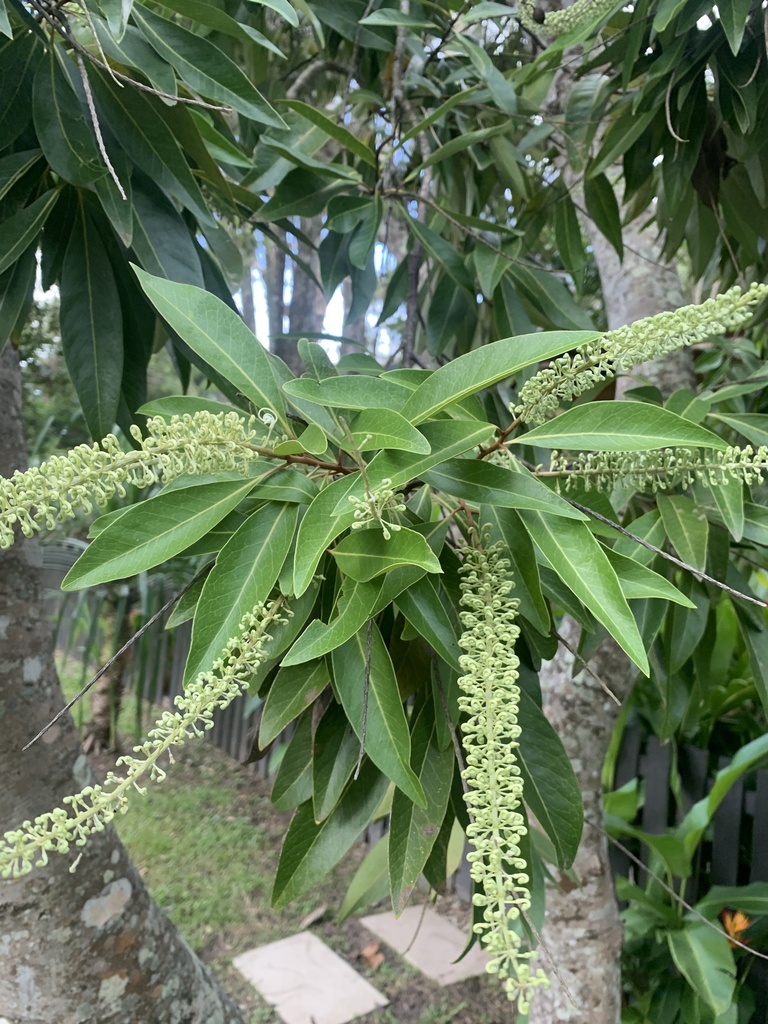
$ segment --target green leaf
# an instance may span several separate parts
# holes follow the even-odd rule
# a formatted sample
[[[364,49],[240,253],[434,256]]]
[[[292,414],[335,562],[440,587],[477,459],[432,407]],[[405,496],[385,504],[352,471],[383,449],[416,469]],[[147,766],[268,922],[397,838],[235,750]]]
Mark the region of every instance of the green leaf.
[[[430,645],[441,658],[454,669],[459,670],[458,660],[460,652],[455,624],[447,609],[451,605],[439,581],[425,575],[401,593],[396,599],[397,605],[407,620]]]
[[[386,448],[424,454],[430,454],[430,445],[422,433],[414,427],[402,415],[389,409],[375,408],[367,408],[358,413],[350,422],[349,427],[355,447],[360,452]]]
[[[393,908],[397,917],[405,909],[439,833],[448,804],[451,788],[454,753],[451,747],[441,751],[437,743],[435,716],[437,712],[433,704],[429,702],[424,705],[413,726],[411,737],[411,768],[418,777],[425,795],[425,807],[418,807],[398,789],[394,793],[390,818],[388,863]]]
[[[350,883],[338,914],[338,923],[343,922],[351,915],[386,898],[390,892],[390,885],[388,869],[388,843],[389,837],[386,833],[373,846],[364,857]]]
[[[111,32],[115,39],[119,41],[123,36],[133,5],[133,0],[100,0],[99,5],[105,16]]]
[[[312,664],[280,669],[271,686],[263,708],[259,730],[259,745],[262,750],[273,740],[296,718],[321,695],[329,681],[329,673],[322,659]]]
[[[752,5],[751,0],[732,0],[732,2],[723,5],[722,11],[718,8],[719,20],[728,41],[733,56],[738,56],[745,30],[749,20],[750,9]]]
[[[694,804],[676,830],[675,837],[684,842],[688,857],[692,855],[721,803],[732,787],[745,773],[759,766],[768,759],[768,734],[759,737],[740,748],[728,765],[718,771],[708,795]]]
[[[283,665],[300,664],[328,653],[349,640],[369,619],[389,605],[399,594],[424,574],[423,569],[410,566],[387,573],[382,579],[364,583],[349,581],[345,583],[337,603],[336,616],[327,624],[315,619],[299,638],[283,660]]]
[[[416,218],[408,217],[407,224],[409,229],[425,250],[445,271],[458,286],[470,292],[474,291],[472,279],[459,252],[447,241]]]
[[[294,562],[294,593],[300,597],[310,584],[322,556],[331,543],[354,522],[354,510],[347,501],[345,513],[337,516],[333,514],[341,494],[345,496],[349,486],[349,481],[342,477],[328,485],[319,493],[310,506],[299,525]]]
[[[431,449],[429,455],[420,455],[402,451],[380,451],[367,466],[368,485],[372,491],[381,486],[384,480],[390,481],[387,486],[395,489],[420,476],[428,470],[455,455],[461,454],[488,440],[493,429],[490,424],[466,420],[437,420],[423,425],[422,431]],[[349,506],[350,494],[363,499],[365,492],[365,484],[358,474],[347,485],[346,493],[339,501],[333,511],[334,516],[341,516]]]
[[[414,530],[403,527],[393,532],[387,541],[380,526],[375,525],[365,529],[355,530],[331,551],[343,573],[350,579],[365,583],[384,573],[405,565],[418,565],[427,572],[442,572],[439,562],[423,537]]]
[[[415,425],[432,417],[441,410],[493,385],[516,375],[521,370],[578,347],[598,337],[595,332],[548,332],[504,339],[481,347],[453,360],[432,373],[412,394],[400,412]]]
[[[623,245],[621,221],[618,204],[614,190],[605,174],[598,174],[584,180],[584,196],[587,212],[600,232],[604,235],[616,251],[620,260],[623,260]]]
[[[99,150],[88,113],[73,86],[77,72],[62,46],[51,46],[49,58],[40,62],[33,84],[33,119],[39,143],[52,169],[72,184],[85,185],[106,174],[107,170]]]
[[[39,61],[44,58],[44,49],[36,35],[32,33],[17,32],[15,39],[1,44],[0,55],[0,96],[4,97],[0,111],[0,146],[3,150],[12,143],[24,130],[31,120],[31,103],[33,80]]]
[[[91,67],[89,76],[100,114],[131,160],[161,188],[176,198],[204,224],[213,227],[213,222],[205,200],[176,139],[161,111],[165,109],[160,101],[137,90],[118,86],[109,75]]]
[[[239,634],[238,626],[245,613],[250,611],[260,602],[266,602],[277,579],[293,540],[299,508],[294,504],[277,505],[270,503],[253,513],[222,548],[213,567],[206,580],[194,620],[191,643],[184,674],[185,685],[196,678],[199,672],[208,670],[215,659],[219,657],[229,638]]]
[[[78,207],[61,274],[61,331],[62,347],[70,376],[78,395],[89,430],[94,438],[101,439],[113,430],[121,396],[123,361],[123,324],[119,294],[106,249],[82,202]]]
[[[483,244],[477,244],[473,252],[473,258],[481,290],[486,299],[491,300],[495,289],[506,271],[509,261],[508,257],[503,253],[494,250]]]
[[[768,445],[768,414],[747,414],[735,415],[716,413],[709,413],[710,417],[732,427],[753,444],[760,446]]]
[[[21,330],[20,318],[26,319],[27,304],[31,303],[37,270],[36,244],[32,244],[17,260],[13,265],[0,276],[0,350],[16,330]]]
[[[623,594],[619,580],[603,549],[584,523],[530,511],[520,510],[519,514],[532,539],[545,556],[555,572],[579,599],[606,628],[644,674],[648,674],[648,659],[635,620]]]
[[[375,11],[360,20],[360,25],[401,26],[415,29],[434,28],[434,23],[414,15],[390,8]]]
[[[453,459],[440,464],[436,468],[421,474],[421,478],[427,483],[451,496],[467,500],[474,505],[487,504],[503,508],[523,508],[536,511],[542,511],[574,520],[587,520],[587,516],[576,509],[552,490],[535,478],[511,471],[481,460],[463,459]]]
[[[745,524],[745,490],[741,480],[730,478],[726,478],[710,488],[711,493],[724,522],[735,542],[741,541],[744,534]]]
[[[59,189],[51,189],[27,206],[20,210],[0,224],[0,274],[9,268],[37,239],[44,224],[54,207],[59,197]]]
[[[286,123],[250,81],[240,68],[216,46],[208,40],[153,12],[142,4],[133,8],[133,19],[157,53],[175,67],[179,75],[190,88],[216,102],[231,107],[260,124],[279,129],[288,129]]]
[[[657,505],[668,538],[680,559],[688,565],[703,571],[706,565],[709,525],[704,515],[690,498],[682,495],[669,495],[658,494]]]
[[[384,408],[390,410],[399,411],[411,396],[409,390],[385,378],[362,375],[328,377],[321,381],[303,378],[288,381],[283,386],[284,393],[330,408],[336,407],[351,410],[366,410],[372,408]]]
[[[722,886],[712,886],[704,897],[695,904],[695,909],[706,916],[711,917],[718,915],[721,910],[730,907],[736,907],[749,917],[768,916],[768,882],[755,882],[746,885]]]
[[[570,408],[553,419],[513,439],[510,443],[530,443],[540,447],[584,451],[648,451],[661,448],[680,446],[725,449],[728,444],[717,435],[665,409],[643,403],[620,403],[604,401],[594,401]]]
[[[404,566],[416,565],[431,573],[442,573],[439,561],[422,535],[405,527],[392,533],[388,541],[378,524],[365,529],[353,531],[332,549],[332,553],[345,576],[357,581],[366,582],[380,575]]]
[[[388,778],[411,800],[424,807],[426,802],[422,786],[410,766],[410,740],[407,721],[390,657],[377,626],[372,622],[331,654],[335,688],[348,719],[359,740],[363,735],[364,702],[367,697],[366,727],[364,744],[366,753]],[[366,676],[367,642],[369,627],[371,640],[369,685],[367,695],[362,682]]]
[[[154,306],[173,329],[197,354],[217,370],[251,401],[258,411],[265,407],[272,410],[286,432],[293,433],[286,416],[280,388],[274,376],[267,353],[236,312],[215,296],[199,288],[164,280],[136,269],[140,284]]]
[[[43,155],[41,150],[36,148],[8,154],[0,160],[0,200],[4,197],[14,186],[34,165]]]
[[[620,581],[625,596],[628,600],[653,598],[671,602],[690,608],[697,606],[664,577],[638,562],[611,549],[606,549],[606,554]]]
[[[371,819],[387,789],[388,781],[371,762],[365,762],[359,778],[350,782],[332,814],[319,823],[315,823],[312,802],[308,801],[299,807],[290,825],[283,844],[272,894],[272,904],[279,908],[326,880],[329,873],[353,845]]]
[[[94,540],[68,573],[62,584],[62,590],[74,590],[134,575],[163,563],[202,537],[238,505],[252,487],[252,481],[227,481],[167,491],[130,508]]]
[[[13,38],[13,32],[11,27],[6,5],[5,0],[0,0],[0,34],[1,34],[11,39]]]
[[[731,1006],[735,990],[736,972],[732,953],[725,935],[716,931],[705,923],[698,921],[687,921],[682,929],[666,931],[667,942],[675,965],[704,1002],[717,1014],[725,1013]]]
[[[578,850],[583,827],[583,811],[580,787],[561,741],[537,704],[525,690],[520,690],[519,721],[521,728],[517,758],[523,781],[523,799],[551,841],[556,852],[558,865],[562,870],[570,867]]]
[[[542,636],[549,636],[551,626],[549,609],[542,593],[539,571],[532,542],[515,510],[483,505],[480,511],[479,521],[491,525],[491,542],[503,541],[506,550],[503,555],[510,560],[511,576],[515,583],[514,595],[520,602],[520,614],[527,619]]]
[[[112,157],[112,163],[122,189],[122,195],[111,174],[105,174],[94,181],[93,186],[103,210],[123,245],[128,249],[131,245],[133,234],[133,223],[134,209],[131,174],[129,161],[122,150],[118,150]]]
[[[582,274],[586,264],[585,246],[582,240],[581,231],[576,210],[572,200],[566,192],[557,202],[554,209],[554,219],[555,237],[558,251],[565,266],[575,277]]]
[[[244,21],[238,21],[226,14],[223,10],[206,0],[162,0],[162,6],[178,13],[194,22],[208,27],[246,43],[250,52],[252,43],[265,47],[279,58],[284,60],[284,55],[278,47],[257,30]]]
[[[133,219],[132,247],[145,272],[170,280],[203,288],[204,280],[201,265],[189,230],[178,210],[163,192],[141,172],[135,171],[132,180]]]
[[[177,81],[174,69],[158,55],[139,30],[130,24],[126,31],[118,41],[100,18],[92,16],[92,21],[98,41],[107,56],[118,63],[140,70],[156,90],[170,96],[177,96]]]
[[[376,157],[372,149],[346,128],[332,120],[319,110],[311,105],[299,100],[290,99],[282,101],[284,105],[297,112],[303,117],[321,129],[327,136],[336,140],[345,149],[356,156],[371,167],[376,167]]]
[[[329,707],[319,722],[315,736],[313,758],[313,801],[315,821],[321,822],[333,811],[353,773],[359,757],[359,741],[347,720],[340,705],[334,702]]]
[[[535,321],[547,327],[582,330],[590,330],[592,326],[592,317],[575,302],[566,286],[553,273],[518,263],[510,263],[507,273],[507,278],[511,279],[519,296],[528,304],[526,311]]]
[[[194,415],[197,411],[207,411],[215,414],[237,412],[243,420],[248,420],[248,415],[241,410],[223,402],[201,397],[189,395],[174,395],[153,399],[146,403],[136,410],[140,414],[148,417],[161,416],[167,421],[174,416]]]
[[[312,789],[312,759],[313,755],[312,732],[312,713],[307,711],[299,722],[289,742],[282,759],[272,787],[271,799],[274,806],[279,810],[289,810],[310,800]]]

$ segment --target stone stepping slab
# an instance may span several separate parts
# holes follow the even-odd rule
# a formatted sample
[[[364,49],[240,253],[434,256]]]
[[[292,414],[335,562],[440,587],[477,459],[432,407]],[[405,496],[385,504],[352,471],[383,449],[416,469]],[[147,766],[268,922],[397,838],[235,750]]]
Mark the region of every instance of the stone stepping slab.
[[[360,922],[378,938],[394,949],[409,963],[440,985],[445,986],[484,974],[489,957],[477,943],[461,961],[455,962],[464,950],[467,940],[467,935],[430,907],[411,906],[407,908],[398,919],[392,912],[379,913],[360,918]]]
[[[314,934],[305,931],[296,935],[246,952],[233,960],[233,964],[258,991],[267,1002],[273,1005],[285,1024],[344,1024],[386,1005],[389,1001]]]

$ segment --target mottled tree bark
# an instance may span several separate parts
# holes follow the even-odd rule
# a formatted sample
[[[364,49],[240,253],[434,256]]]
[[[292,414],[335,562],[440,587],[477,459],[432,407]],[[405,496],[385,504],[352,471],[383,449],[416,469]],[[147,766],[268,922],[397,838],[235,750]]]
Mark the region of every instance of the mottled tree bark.
[[[76,854],[52,855],[48,864],[15,881],[0,881],[0,1016],[15,1024],[242,1024],[242,1016],[151,898],[112,827],[86,844],[75,873],[69,873]],[[0,828],[5,831],[61,804],[64,797],[93,781],[71,717],[66,716],[26,753],[21,748],[64,704],[52,657],[52,628],[46,616],[40,584],[40,552],[37,543],[21,540],[0,555]],[[0,474],[7,475],[24,463],[18,359],[10,344],[0,355]]]
[[[589,674],[575,666],[572,654],[562,645],[554,659],[543,667],[540,675],[545,712],[563,741],[582,790],[586,826],[574,868],[579,883],[575,889],[570,881],[548,887],[546,919],[542,934],[543,943],[556,966],[562,981],[549,970],[553,987],[537,995],[530,1015],[531,1024],[619,1024],[621,1009],[621,962],[622,930],[615,898],[606,839],[600,827],[602,820],[601,770],[619,709]],[[651,230],[640,231],[636,222],[624,228],[625,256],[622,264],[607,240],[590,224],[584,224],[599,270],[610,329],[686,303],[675,267],[658,263],[658,246]],[[658,386],[666,396],[679,387],[691,387],[695,384],[689,351],[681,350],[663,359],[635,366],[633,373],[617,382],[617,395],[645,380]],[[621,701],[627,699],[637,672],[612,638],[606,638],[590,661],[590,668],[601,677]],[[574,648],[578,642],[579,626],[566,617],[560,629]]]

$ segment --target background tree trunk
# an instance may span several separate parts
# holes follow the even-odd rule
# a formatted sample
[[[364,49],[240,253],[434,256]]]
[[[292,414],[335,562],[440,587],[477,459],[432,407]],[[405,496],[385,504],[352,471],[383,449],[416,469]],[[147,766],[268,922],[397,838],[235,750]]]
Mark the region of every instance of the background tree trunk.
[[[530,1015],[531,1024],[567,1022],[574,1024],[619,1024],[621,1009],[621,963],[622,929],[615,897],[606,839],[601,829],[602,819],[601,771],[619,708],[588,673],[574,665],[573,655],[562,645],[554,659],[543,666],[540,676],[545,713],[563,741],[582,790],[586,826],[574,868],[580,884],[575,888],[569,878],[548,888],[546,918],[541,938],[572,999],[549,967],[552,988],[536,995]],[[609,329],[686,304],[676,268],[658,262],[658,246],[648,230],[641,232],[636,223],[624,227],[625,256],[621,264],[613,248],[591,223],[584,223],[598,265]],[[635,366],[633,375],[617,380],[617,395],[638,384],[638,376],[659,387],[666,396],[677,388],[694,386],[691,352],[682,349],[661,360]],[[590,659],[589,665],[623,703],[631,691],[636,670],[613,640],[608,637]],[[574,648],[578,645],[579,626],[566,616],[559,631]]]
[[[0,881],[0,1017],[17,1024],[242,1024],[241,1014],[154,903],[113,829],[109,828],[85,845],[75,874],[68,871],[76,855],[52,855],[48,864],[15,881]],[[0,714],[3,718],[0,745],[0,825],[5,831],[61,804],[64,797],[93,780],[70,716],[66,716],[26,753],[20,749],[64,704],[53,661],[52,629],[46,615],[40,583],[41,551],[36,543],[22,540],[0,555]],[[7,475],[24,463],[19,367],[15,351],[8,343],[0,356],[0,474]]]

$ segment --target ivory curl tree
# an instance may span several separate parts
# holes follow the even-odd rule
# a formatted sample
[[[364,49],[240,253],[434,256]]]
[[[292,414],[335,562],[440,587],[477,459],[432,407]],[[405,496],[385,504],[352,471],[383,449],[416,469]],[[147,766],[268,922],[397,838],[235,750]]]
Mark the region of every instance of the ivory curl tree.
[[[0,482],[0,542],[10,545],[17,528],[28,535],[105,504],[129,484],[150,490],[150,498],[95,520],[90,545],[63,582],[68,591],[129,576],[183,554],[199,562],[201,577],[175,614],[194,619],[183,695],[102,785],[89,786],[49,812],[6,833],[0,848],[0,866],[7,877],[26,873],[58,853],[77,861],[77,848],[125,807],[132,792],[164,776],[176,745],[208,728],[218,710],[246,691],[266,697],[259,741],[265,746],[291,721],[296,729],[273,786],[278,807],[295,807],[277,869],[272,899],[280,906],[308,889],[343,856],[384,801],[390,815],[387,867],[394,909],[404,909],[422,873],[436,889],[445,881],[449,838],[456,827],[467,835],[476,892],[474,934],[494,956],[490,964],[523,1014],[546,974],[535,952],[546,860],[567,869],[578,846],[582,825],[581,797],[562,744],[541,712],[536,672],[557,646],[557,610],[572,607],[588,629],[608,631],[645,675],[654,635],[646,609],[655,603],[693,606],[677,584],[684,573],[703,569],[660,560],[655,571],[641,558],[649,516],[641,511],[661,488],[664,507],[654,542],[667,538],[682,555],[687,522],[742,535],[747,496],[768,471],[768,449],[735,446],[678,404],[595,402],[559,409],[639,360],[743,326],[768,288],[754,285],[613,333],[547,332],[496,341],[433,371],[407,369],[341,375],[316,343],[300,346],[309,373],[297,379],[258,343],[234,312],[209,293],[136,271],[147,297],[190,349],[228,379],[243,401],[239,409],[181,395],[145,406],[146,430],[132,429],[133,449],[111,436]],[[510,412],[502,424],[489,419],[489,394],[502,382],[512,391]],[[599,518],[606,491],[627,511]],[[726,939],[721,967],[735,982]],[[687,488],[703,499],[695,516]],[[579,502],[566,496],[575,483]]]

